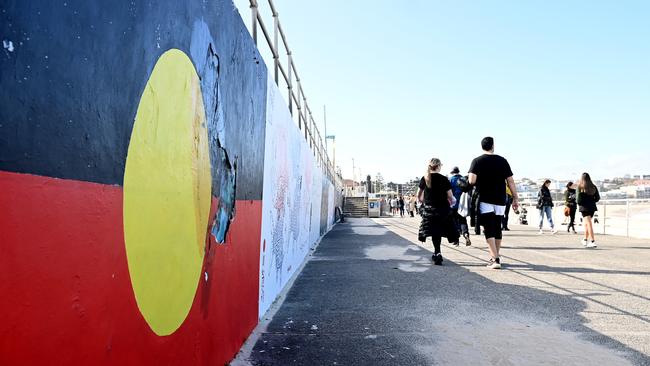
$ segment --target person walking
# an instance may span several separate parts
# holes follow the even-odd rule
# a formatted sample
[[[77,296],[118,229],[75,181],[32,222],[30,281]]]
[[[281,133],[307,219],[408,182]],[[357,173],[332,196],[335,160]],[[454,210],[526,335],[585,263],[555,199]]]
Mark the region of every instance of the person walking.
[[[416,200],[415,196],[411,196],[408,203],[409,205],[409,209],[410,217],[414,217],[414,215],[416,208]]]
[[[404,213],[405,203],[404,199],[402,195],[400,195],[398,199],[398,205],[400,216],[401,217],[403,218],[404,217]]]
[[[582,175],[578,185],[576,201],[583,218],[583,221],[585,229],[584,239],[582,241],[583,246],[587,248],[596,248],[594,235],[592,218],[597,210],[596,204],[600,199],[599,193],[597,188],[592,181],[589,174],[585,172]]]
[[[454,219],[456,227],[460,234],[464,237],[466,246],[470,246],[471,242],[466,217],[462,216],[458,213],[460,198],[463,192],[460,186],[460,181],[464,178],[460,175],[460,171],[458,167],[454,167],[450,174],[453,175],[449,178],[452,189],[452,193],[456,201],[452,208],[452,212]],[[454,245],[458,246],[460,242],[455,242]]]
[[[500,269],[502,265],[500,258],[500,251],[502,240],[502,232],[501,227],[503,216],[505,212],[506,196],[504,188],[504,182],[508,185],[513,195],[512,208],[517,211],[519,204],[518,196],[510,165],[506,159],[494,153],[494,138],[485,136],[480,143],[484,153],[472,161],[469,171],[469,183],[476,186],[479,196],[479,223],[483,226],[483,230],[489,249],[491,257],[487,267],[493,269]]]
[[[429,162],[424,176],[420,179],[419,186],[417,193],[418,201],[423,204],[421,211],[422,218],[418,235],[419,241],[426,242],[426,237],[431,237],[434,245],[434,252],[432,259],[435,265],[441,265],[443,261],[441,253],[441,243],[442,237],[446,237],[450,243],[458,241],[458,233],[454,225],[450,207],[454,202],[450,183],[448,179],[439,173],[442,165],[440,160],[436,158],[432,158]]]
[[[566,209],[568,209],[569,213],[569,220],[567,228],[567,232],[573,231],[574,234],[577,234],[575,227],[575,217],[577,209],[576,193],[575,184],[571,181],[567,183],[566,188],[567,188],[564,194],[565,204]]]
[[[543,184],[538,193],[538,199],[537,208],[539,211],[540,218],[539,221],[539,234],[543,234],[543,225],[544,215],[545,215],[550,225],[552,234],[557,233],[553,220],[552,215],[552,209],[554,206],[551,194],[549,188],[552,180],[546,179]]]

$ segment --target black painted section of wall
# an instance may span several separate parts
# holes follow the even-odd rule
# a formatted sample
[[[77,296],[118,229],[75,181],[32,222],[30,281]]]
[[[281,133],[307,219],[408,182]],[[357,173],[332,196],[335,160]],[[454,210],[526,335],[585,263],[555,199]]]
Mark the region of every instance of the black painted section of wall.
[[[220,144],[227,152],[230,159],[237,162],[237,199],[261,199],[262,187],[267,71],[237,11],[229,0],[141,1],[89,1],[11,0],[0,3],[0,37],[14,45],[12,53],[6,48],[0,50],[0,170],[109,184],[122,184],[130,134],[141,94],[155,63],[161,54],[171,48],[178,48],[190,55],[202,78],[202,87],[219,85],[218,96],[221,102],[220,116],[214,113],[208,123],[212,149],[214,136],[221,135]],[[217,83],[207,83],[197,65],[206,61],[196,59],[202,48],[208,54],[209,46],[218,59]],[[202,22],[209,36],[197,30]],[[215,126],[221,126],[221,131],[214,131]],[[213,170],[213,177],[220,173]]]

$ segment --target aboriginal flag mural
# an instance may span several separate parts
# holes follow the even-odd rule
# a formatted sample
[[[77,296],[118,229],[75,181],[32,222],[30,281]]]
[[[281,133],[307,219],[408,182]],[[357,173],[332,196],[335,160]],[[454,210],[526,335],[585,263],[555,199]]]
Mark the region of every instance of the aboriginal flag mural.
[[[0,314],[0,365],[73,364],[170,364],[224,364],[232,358],[258,322],[258,310],[267,82],[267,71],[236,9],[230,1],[152,1],[11,0],[0,3],[0,151]]]

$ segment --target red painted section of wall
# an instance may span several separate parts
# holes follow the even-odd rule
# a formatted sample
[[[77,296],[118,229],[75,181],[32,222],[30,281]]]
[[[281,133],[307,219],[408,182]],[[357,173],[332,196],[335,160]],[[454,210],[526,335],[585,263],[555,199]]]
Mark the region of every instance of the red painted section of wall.
[[[236,201],[236,215],[224,244],[208,246],[204,268],[209,278],[202,277],[190,314],[180,328],[170,336],[158,337],[151,331],[138,310],[130,283],[123,239],[121,187],[4,172],[0,172],[0,315],[0,365],[82,364],[95,365],[175,365],[202,364],[221,365],[231,360],[257,323],[260,230],[261,226],[261,201]]]

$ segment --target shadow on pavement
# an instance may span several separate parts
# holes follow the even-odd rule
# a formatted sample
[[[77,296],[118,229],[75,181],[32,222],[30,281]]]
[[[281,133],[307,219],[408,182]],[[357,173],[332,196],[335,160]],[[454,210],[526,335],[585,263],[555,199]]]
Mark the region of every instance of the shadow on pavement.
[[[524,286],[497,283],[447,260],[440,266],[432,266],[429,252],[368,219],[356,219],[337,225],[324,238],[288,293],[286,299],[254,347],[249,361],[255,365],[412,365],[453,364],[503,365],[542,364],[592,365],[597,362],[603,365],[650,364],[650,357],[589,328],[584,317],[579,314],[586,309],[585,302],[578,297],[553,293]],[[535,266],[535,270],[572,272],[570,268]]]

